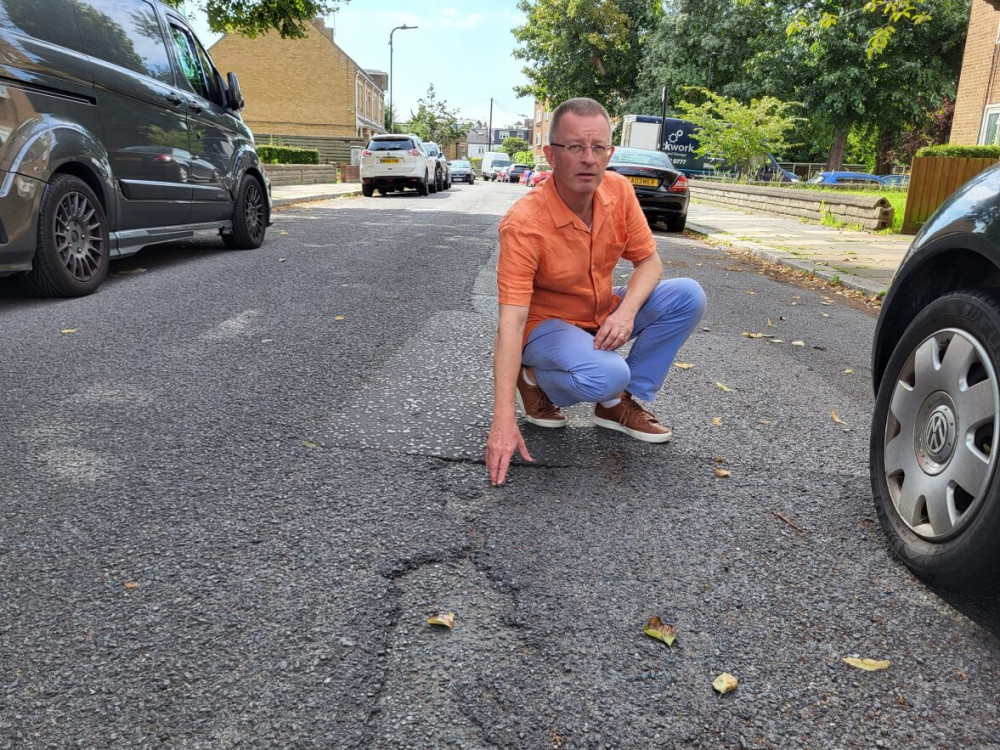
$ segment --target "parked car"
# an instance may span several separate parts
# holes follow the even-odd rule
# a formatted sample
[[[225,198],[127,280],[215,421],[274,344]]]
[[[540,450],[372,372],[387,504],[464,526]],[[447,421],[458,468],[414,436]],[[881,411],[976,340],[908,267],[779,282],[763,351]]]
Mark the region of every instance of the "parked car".
[[[910,174],[891,174],[889,175],[881,175],[879,176],[882,182],[887,186],[901,188],[903,189],[908,188],[910,180]]]
[[[641,207],[649,222],[664,221],[669,231],[680,232],[685,228],[689,202],[689,189],[687,177],[676,168],[666,154],[658,151],[625,147],[616,147],[606,168],[623,175],[632,183]]]
[[[435,170],[435,185],[437,190],[446,190],[450,189],[452,180],[450,168],[446,157],[435,142],[427,141],[425,144],[429,155],[433,157],[436,161]]]
[[[484,180],[495,180],[499,179],[498,174],[499,170],[510,165],[510,158],[508,154],[504,152],[499,152],[489,151],[484,154],[482,159],[481,168],[482,175]]]
[[[0,194],[0,276],[20,274],[31,291],[44,296],[80,296],[94,292],[107,277],[110,259],[134,254],[146,246],[192,236],[195,230],[218,230],[228,248],[260,247],[271,219],[270,182],[255,152],[253,136],[239,115],[244,103],[237,77],[231,73],[225,81],[181,14],[156,0],[81,0],[47,3],[0,0],[0,55],[4,69],[0,113],[0,183],[7,186]]]
[[[466,160],[454,160],[449,162],[453,182],[465,182],[469,184],[473,184],[475,179],[475,172],[470,162]]]
[[[506,182],[507,174],[510,168],[510,165],[503,165],[495,170],[493,180],[501,182]]]
[[[964,184],[924,224],[901,262],[884,299],[873,342],[872,369],[875,398],[870,440],[870,470],[876,513],[892,548],[912,571],[932,583],[956,590],[976,590],[1000,587],[1000,354],[1000,167],[993,167]]]
[[[552,175],[551,166],[543,162],[541,162],[535,165],[535,166],[528,184],[529,187],[535,187]]]
[[[437,192],[436,171],[438,167],[437,159],[429,154],[425,145],[416,134],[381,134],[372,137],[366,147],[361,153],[360,173],[362,185],[362,192],[365,197],[371,197],[376,189],[381,195],[406,188],[415,189],[421,195]]]
[[[519,164],[513,164],[505,172],[504,181],[515,183],[519,181],[522,174],[530,170],[529,165]]]
[[[878,187],[883,185],[882,178],[872,174],[848,171],[824,171],[816,174],[806,181],[810,184],[835,185],[856,185]]]

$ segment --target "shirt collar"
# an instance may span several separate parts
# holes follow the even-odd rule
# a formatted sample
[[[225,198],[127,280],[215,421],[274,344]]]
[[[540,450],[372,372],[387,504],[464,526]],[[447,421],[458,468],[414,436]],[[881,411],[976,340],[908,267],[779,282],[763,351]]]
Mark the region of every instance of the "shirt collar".
[[[554,176],[543,182],[541,186],[545,203],[548,208],[554,224],[557,228],[573,224],[576,220],[583,224],[582,220],[566,205],[556,188]],[[605,176],[594,197],[594,211],[591,231],[597,230],[607,213],[606,209],[610,200],[605,189]]]

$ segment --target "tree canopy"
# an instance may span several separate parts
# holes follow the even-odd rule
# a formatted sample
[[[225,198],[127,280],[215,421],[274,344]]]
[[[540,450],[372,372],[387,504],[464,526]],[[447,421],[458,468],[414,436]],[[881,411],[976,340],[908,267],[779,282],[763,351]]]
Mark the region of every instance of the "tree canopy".
[[[442,149],[447,146],[457,141],[468,132],[468,125],[459,121],[457,112],[449,109],[446,101],[437,99],[434,87],[431,83],[424,97],[418,100],[418,109],[416,113],[411,113],[411,119],[406,125],[408,131],[414,133],[424,140],[437,143]]]
[[[205,12],[210,30],[221,33],[238,33],[251,38],[272,30],[278,30],[281,36],[287,38],[303,38],[307,31],[306,23],[315,18],[330,14],[343,3],[351,0],[194,0],[193,4]],[[186,0],[164,0],[178,9],[184,6]]]

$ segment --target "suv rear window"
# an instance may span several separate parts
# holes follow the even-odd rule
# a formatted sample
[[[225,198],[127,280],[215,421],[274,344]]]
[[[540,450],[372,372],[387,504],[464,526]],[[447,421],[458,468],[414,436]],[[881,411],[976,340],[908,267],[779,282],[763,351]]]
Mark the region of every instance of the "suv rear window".
[[[372,140],[368,146],[368,151],[408,150],[415,148],[411,139],[396,139],[394,140]]]

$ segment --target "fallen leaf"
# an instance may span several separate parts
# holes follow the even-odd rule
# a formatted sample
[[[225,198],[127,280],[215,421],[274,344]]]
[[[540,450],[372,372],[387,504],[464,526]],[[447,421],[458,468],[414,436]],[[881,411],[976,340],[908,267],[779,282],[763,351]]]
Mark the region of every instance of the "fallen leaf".
[[[965,672],[957,668],[953,668],[957,679],[963,680],[967,680],[967,676]]]
[[[805,346],[804,345],[804,341],[800,340],[796,340],[791,342],[792,346],[801,347]]]
[[[718,463],[724,463],[725,461],[725,457],[720,455],[716,456],[715,456],[713,460]]]
[[[725,392],[729,392],[732,390],[731,389],[720,382],[716,381],[715,385],[721,390]]]
[[[306,439],[302,441],[302,446],[312,449],[319,449],[321,446],[313,441]]]
[[[721,694],[725,694],[734,690],[738,686],[738,681],[736,677],[728,673],[722,673],[713,681],[712,686],[714,690]]]
[[[76,328],[65,328],[60,330],[61,335],[62,334],[73,334],[77,333],[80,329]]]
[[[771,421],[762,419],[758,422],[763,425],[769,425],[773,423]]]
[[[717,468],[713,471],[715,475],[720,478],[725,478],[729,477],[732,473],[728,470],[719,468]]]
[[[677,635],[676,630],[673,626],[662,622],[659,616],[653,615],[649,619],[644,627],[643,633],[651,637],[662,641],[671,647],[676,639]]]
[[[712,425],[715,426],[719,427],[723,426],[723,423],[720,417],[714,417],[712,420]]]
[[[448,612],[446,613],[438,613],[431,615],[428,619],[428,624],[442,626],[449,628],[449,629],[453,627],[455,614],[452,612]]]
[[[702,327],[701,330],[703,332],[710,332],[711,330],[710,328],[706,327]]]
[[[779,344],[784,342],[783,340],[775,338],[771,339],[772,344],[773,343]]]
[[[785,321],[788,319],[784,316],[779,316],[779,321]]]
[[[673,367],[684,370],[693,368],[694,365],[689,363],[679,363],[675,362]]]
[[[907,703],[903,696],[899,696],[898,695],[897,700],[898,705],[906,707]]]
[[[286,259],[284,258],[279,258],[278,261],[280,263],[286,262]]]
[[[850,657],[844,657],[843,661],[856,668],[866,671],[877,671],[889,668],[891,662],[888,660],[875,660],[866,658]]]
[[[821,301],[821,303],[819,304],[826,306],[831,306],[832,304],[832,302],[828,301]]]
[[[767,327],[775,327],[771,320],[768,317],[767,322]]]
[[[755,339],[764,337],[764,333],[757,333],[743,332],[741,335],[748,338]]]
[[[750,295],[755,295],[756,293],[756,292],[751,290],[747,290],[747,294]]]
[[[339,321],[341,321],[345,319],[345,316],[343,315],[338,315],[334,317],[334,320]]]
[[[774,515],[779,519],[800,533],[800,534],[805,532],[789,518],[785,514],[780,511],[774,511]]]
[[[827,313],[821,313],[821,317],[828,318],[831,316]]]
[[[841,420],[835,411],[831,410],[831,416],[834,422],[841,425],[846,425],[847,423]]]
[[[128,590],[135,590],[140,588],[141,584],[137,582],[133,581],[128,581],[124,583],[124,588]]]
[[[847,368],[843,371],[844,373],[845,374],[851,374],[855,371],[851,368]]]
[[[283,230],[278,233],[282,236],[288,236],[289,232]]]

